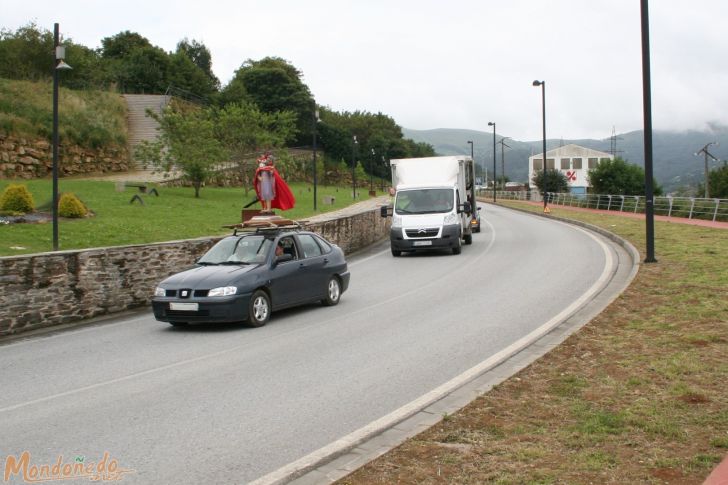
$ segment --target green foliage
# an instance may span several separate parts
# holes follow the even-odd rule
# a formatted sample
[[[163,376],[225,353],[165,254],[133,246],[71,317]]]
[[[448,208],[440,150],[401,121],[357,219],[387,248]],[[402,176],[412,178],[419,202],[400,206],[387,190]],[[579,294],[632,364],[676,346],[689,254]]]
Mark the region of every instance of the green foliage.
[[[126,144],[126,109],[123,99],[111,92],[91,90],[76,91],[61,88],[59,94],[59,132],[61,144],[76,144],[81,146],[94,148],[109,145],[122,146]],[[52,97],[52,83],[9,80],[0,78],[0,126],[5,132],[32,138],[41,138],[50,141],[52,132],[52,107],[50,101]]]
[[[0,196],[0,211],[7,213],[18,213],[22,214],[32,212],[35,210],[35,204],[32,195],[28,189],[27,186],[19,184],[12,184],[7,186]]]
[[[728,164],[724,164],[721,168],[709,171],[709,196],[715,198],[728,198]]]
[[[313,99],[308,88],[301,80],[302,73],[285,60],[277,57],[267,57],[257,61],[249,59],[237,70],[234,77],[221,94],[221,100],[224,105],[231,103],[248,101],[257,105],[261,111],[268,113],[291,111],[296,114],[296,125],[298,141],[309,140],[312,132],[313,106]]]
[[[129,203],[130,198],[139,191],[135,188],[128,188],[122,192],[116,192],[114,182],[81,180],[62,178],[59,182],[61,192],[73,192],[94,210],[95,216],[81,219],[60,219],[59,224],[60,248],[72,249],[133,244],[141,244],[230,233],[222,225],[240,222],[241,207],[250,200],[239,187],[231,188],[206,187],[204,197],[196,198],[188,187],[157,187],[159,197],[140,194],[146,204]],[[52,247],[52,234],[50,224],[8,224],[0,228],[0,255],[5,256],[50,251]],[[311,184],[289,183],[297,201],[295,208],[285,212],[285,216],[295,219],[307,219],[312,215],[342,208],[352,203],[351,192],[348,187],[318,186],[319,203],[326,196],[335,197],[335,205],[318,204],[318,211],[313,211]],[[51,194],[52,181],[48,179],[29,180],[26,184],[36,200],[45,199]],[[0,180],[0,193],[10,183],[6,180]]]
[[[215,123],[209,110],[193,110],[184,114],[169,108],[160,116],[150,113],[160,124],[160,136],[156,141],[143,143],[137,151],[137,156],[154,166],[168,172],[174,166],[183,172],[183,176],[192,184],[195,190],[195,197],[199,197],[200,189],[210,176],[216,164],[226,161],[229,156],[229,152],[215,135]]]
[[[589,171],[589,178],[592,192],[599,194],[626,195],[645,195],[645,174],[644,169],[636,165],[629,163],[618,156],[614,160],[603,160],[594,168]],[[654,195],[661,195],[662,189],[653,179]]]
[[[79,200],[75,194],[66,192],[67,193],[62,193],[59,200],[58,213],[61,217],[72,218],[84,218],[88,213],[88,208]]]
[[[403,138],[402,131],[392,118],[381,113],[374,114],[366,112],[346,112],[340,113],[321,107],[321,121],[318,125],[317,131],[328,158],[335,160],[346,160],[350,163],[353,156],[362,161],[365,168],[373,172],[373,176],[388,178],[389,172],[388,161],[393,158],[403,158],[433,156],[435,151],[430,145]],[[353,147],[353,138],[356,134],[357,140],[357,146]]]
[[[532,180],[534,187],[535,185],[542,194],[548,192],[555,193],[568,192],[568,182],[565,175],[561,171],[554,169],[547,169],[546,171],[540,170],[535,173]]]
[[[152,45],[149,40],[137,33],[131,32],[127,30],[106,38],[102,39],[102,56],[106,59],[121,59],[128,56],[134,51],[138,49],[152,47]]]

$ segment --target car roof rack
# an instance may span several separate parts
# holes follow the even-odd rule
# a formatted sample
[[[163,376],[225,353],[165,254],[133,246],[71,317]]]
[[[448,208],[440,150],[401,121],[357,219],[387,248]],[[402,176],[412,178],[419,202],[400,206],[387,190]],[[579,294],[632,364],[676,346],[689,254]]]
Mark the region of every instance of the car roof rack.
[[[222,227],[234,229],[233,236],[239,233],[248,232],[258,233],[265,232],[277,232],[283,230],[300,230],[304,229],[302,222],[289,219],[278,216],[256,216],[244,222],[231,225],[225,225]]]

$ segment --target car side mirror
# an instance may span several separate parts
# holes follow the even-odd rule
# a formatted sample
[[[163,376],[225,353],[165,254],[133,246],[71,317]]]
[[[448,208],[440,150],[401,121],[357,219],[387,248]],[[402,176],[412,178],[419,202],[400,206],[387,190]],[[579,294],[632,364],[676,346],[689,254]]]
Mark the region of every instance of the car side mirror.
[[[482,209],[482,207],[477,207],[477,211],[481,211]]]
[[[381,206],[380,209],[380,216],[384,218],[389,217],[393,214],[392,213],[393,208],[390,206]]]
[[[470,202],[468,201],[464,201],[458,208],[458,213],[464,212],[466,213],[470,213],[472,208]]]

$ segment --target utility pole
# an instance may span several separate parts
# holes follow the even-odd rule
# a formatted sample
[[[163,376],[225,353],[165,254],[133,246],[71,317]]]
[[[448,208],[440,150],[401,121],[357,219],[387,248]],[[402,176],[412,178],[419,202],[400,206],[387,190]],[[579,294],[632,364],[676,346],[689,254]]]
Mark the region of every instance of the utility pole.
[[[704,154],[704,185],[705,183],[704,192],[704,196],[706,199],[709,198],[709,178],[708,157],[711,157],[715,161],[719,161],[716,157],[709,153],[708,147],[712,145],[719,146],[718,142],[711,142],[706,144],[703,148],[693,155],[698,156],[700,153]]]
[[[502,166],[501,177],[503,181],[503,189],[505,189],[505,164],[504,151],[504,147],[511,148],[510,146],[505,143],[505,139],[510,139],[510,137],[502,137],[498,142],[501,146],[502,157],[501,155]]]

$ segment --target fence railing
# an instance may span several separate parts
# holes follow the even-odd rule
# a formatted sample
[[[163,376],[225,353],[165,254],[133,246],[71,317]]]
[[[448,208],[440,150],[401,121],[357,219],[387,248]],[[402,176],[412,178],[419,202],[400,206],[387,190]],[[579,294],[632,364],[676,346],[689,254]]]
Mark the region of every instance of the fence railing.
[[[655,215],[715,221],[728,221],[728,199],[660,196],[654,198],[653,206]],[[645,213],[646,198],[642,196],[618,195],[555,193],[546,193],[547,204],[622,212]],[[536,191],[531,192],[525,191],[496,191],[496,199],[542,201],[540,194]],[[487,197],[492,194],[492,191],[483,191],[480,195]]]

